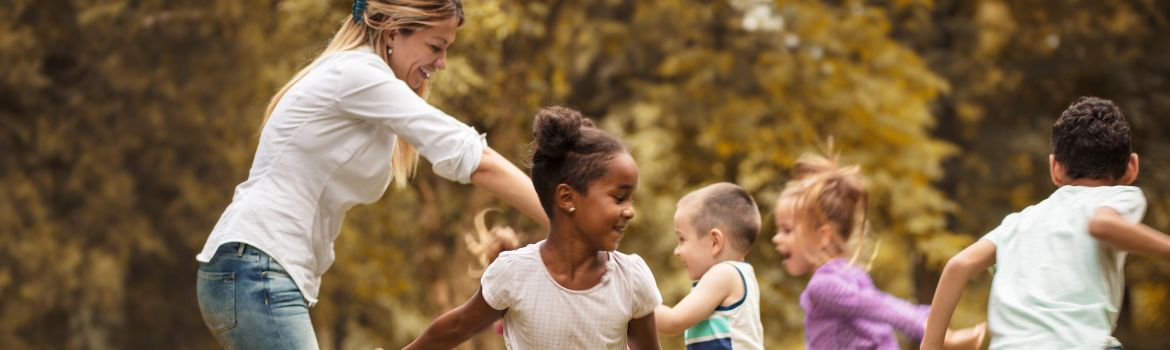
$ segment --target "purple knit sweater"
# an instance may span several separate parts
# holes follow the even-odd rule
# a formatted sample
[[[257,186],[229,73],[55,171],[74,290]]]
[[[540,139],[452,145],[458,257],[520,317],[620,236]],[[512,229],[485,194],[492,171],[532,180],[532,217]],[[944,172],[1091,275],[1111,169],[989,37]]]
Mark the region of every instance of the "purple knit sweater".
[[[863,270],[849,264],[845,259],[834,259],[824,264],[815,271],[801,297],[800,303],[805,313],[805,330],[807,349],[812,350],[861,349],[900,349],[894,334],[895,329],[916,341],[922,339],[926,319],[929,313],[929,305],[916,305],[884,293],[875,287],[869,275]]]

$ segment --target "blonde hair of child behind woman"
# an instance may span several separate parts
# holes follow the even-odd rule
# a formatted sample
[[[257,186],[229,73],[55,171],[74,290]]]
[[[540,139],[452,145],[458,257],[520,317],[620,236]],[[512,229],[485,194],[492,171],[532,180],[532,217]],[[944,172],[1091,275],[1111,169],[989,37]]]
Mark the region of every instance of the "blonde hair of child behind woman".
[[[463,235],[468,250],[476,260],[479,266],[475,267],[469,266],[468,273],[473,277],[480,277],[489,265],[503,252],[519,248],[519,240],[514,230],[508,226],[495,225],[488,229],[486,223],[486,215],[490,212],[500,212],[494,208],[488,208],[477,213],[474,220],[474,232]]]
[[[854,245],[849,264],[856,264],[862,250],[868,229],[867,209],[868,197],[859,166],[840,167],[836,155],[826,156],[815,154],[804,154],[794,163],[792,177],[779,197],[783,199],[790,198],[794,199],[794,216],[798,222],[810,228],[815,228],[831,223],[837,231],[831,237],[832,244],[836,244],[840,251],[847,251],[850,245]],[[823,248],[815,246],[816,238],[798,234],[798,246],[818,267],[832,258]],[[880,250],[881,240],[875,242],[874,250],[863,268],[867,271],[871,269],[874,260]],[[814,232],[816,229],[804,231]]]

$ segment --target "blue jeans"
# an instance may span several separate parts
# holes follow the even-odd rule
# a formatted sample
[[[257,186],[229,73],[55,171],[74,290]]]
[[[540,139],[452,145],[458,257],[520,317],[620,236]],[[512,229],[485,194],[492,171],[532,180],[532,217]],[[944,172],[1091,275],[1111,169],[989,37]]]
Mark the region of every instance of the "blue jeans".
[[[197,288],[198,302],[203,319],[219,343],[226,349],[318,349],[318,345],[309,315],[307,302],[292,279],[280,264],[258,249],[241,243],[225,243],[219,247],[209,263],[201,263],[198,271]]]

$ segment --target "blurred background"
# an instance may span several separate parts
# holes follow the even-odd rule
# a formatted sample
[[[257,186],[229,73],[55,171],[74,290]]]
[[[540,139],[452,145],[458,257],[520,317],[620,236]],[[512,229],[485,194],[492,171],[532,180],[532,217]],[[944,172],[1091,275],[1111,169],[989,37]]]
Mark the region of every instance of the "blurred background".
[[[641,171],[637,218],[619,250],[646,257],[667,303],[676,303],[691,287],[675,256],[671,222],[675,201],[687,191],[715,181],[735,181],[756,195],[767,223],[748,258],[756,267],[762,290],[762,316],[769,350],[803,348],[803,315],[796,301],[807,279],[785,276],[771,244],[771,208],[791,164],[801,153],[824,148],[830,137],[845,163],[861,165],[872,190],[873,234],[865,249],[881,244],[871,273],[880,288],[909,300],[928,304],[945,260],[1013,213],[1053,192],[1046,168],[1051,124],[1077,96],[1094,95],[1114,100],[1127,115],[1142,162],[1140,185],[1150,201],[1145,223],[1166,231],[1170,224],[1170,2],[1151,0],[1105,1],[992,0],[972,1],[654,0],[465,0],[466,21],[450,54],[449,68],[437,75],[429,101],[488,135],[489,144],[520,165],[529,140],[531,119],[540,106],[567,105],[579,109],[629,142]],[[199,313],[194,294],[196,254],[250,166],[265,105],[274,92],[322,49],[351,8],[346,0],[1,0],[0,5],[0,349],[207,349],[216,346]],[[409,189],[389,191],[378,203],[353,209],[335,246],[339,258],[324,278],[321,302],[311,313],[323,349],[399,348],[413,339],[433,318],[470,297],[477,287],[476,266],[463,241],[477,210],[502,205],[483,192],[440,179],[424,164]],[[1116,335],[1130,349],[1170,349],[1170,260],[1131,255],[1126,271],[1126,296]],[[957,327],[985,321],[988,274],[971,282],[955,319]],[[532,222],[507,209],[491,221],[515,227],[527,243],[544,238]],[[486,331],[463,348],[503,349],[501,337]],[[682,349],[680,337],[665,337],[664,348]]]

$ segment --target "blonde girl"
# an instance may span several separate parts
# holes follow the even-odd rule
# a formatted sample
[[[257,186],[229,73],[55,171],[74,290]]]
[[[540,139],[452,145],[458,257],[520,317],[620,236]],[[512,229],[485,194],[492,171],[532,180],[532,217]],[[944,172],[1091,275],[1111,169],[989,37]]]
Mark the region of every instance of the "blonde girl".
[[[894,330],[916,340],[922,338],[930,306],[913,304],[889,295],[876,288],[866,270],[856,265],[859,242],[863,242],[867,229],[866,211],[868,196],[859,167],[839,167],[835,160],[820,156],[807,155],[798,160],[793,172],[794,180],[787,185],[777,202],[774,214],[778,231],[772,240],[781,256],[783,268],[791,275],[799,276],[814,272],[801,296],[800,303],[805,313],[806,347],[811,350],[828,349],[899,349]],[[948,349],[977,349],[982,340],[984,326],[948,333]]]

